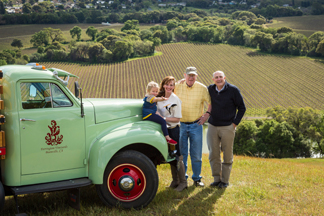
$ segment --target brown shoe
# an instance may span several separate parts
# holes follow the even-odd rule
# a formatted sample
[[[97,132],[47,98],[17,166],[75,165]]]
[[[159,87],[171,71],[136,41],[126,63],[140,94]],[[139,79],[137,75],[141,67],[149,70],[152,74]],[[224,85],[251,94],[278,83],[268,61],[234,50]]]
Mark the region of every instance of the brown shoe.
[[[185,169],[183,161],[183,156],[181,156],[183,155],[179,156],[179,163],[180,167],[179,168],[178,175],[180,182],[176,189],[175,190],[179,192],[184,191],[182,190],[187,189],[187,180],[185,176]]]
[[[179,181],[177,167],[174,165],[170,164],[172,177],[172,181],[169,187],[171,188],[175,188],[179,185]]]

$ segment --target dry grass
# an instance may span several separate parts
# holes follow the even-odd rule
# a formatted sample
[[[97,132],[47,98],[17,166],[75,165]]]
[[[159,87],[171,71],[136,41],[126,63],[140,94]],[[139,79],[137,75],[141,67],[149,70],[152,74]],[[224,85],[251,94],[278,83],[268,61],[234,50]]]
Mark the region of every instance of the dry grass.
[[[324,188],[324,175],[323,171],[324,163],[324,159],[263,159],[239,156],[235,156],[231,178],[229,187],[225,190],[219,190],[208,186],[213,181],[208,160],[208,155],[204,153],[202,171],[203,181],[208,187],[198,188],[192,186],[193,181],[189,179],[189,189],[179,193],[167,187],[170,182],[171,176],[168,164],[158,166],[158,170],[160,181],[158,192],[153,201],[145,208],[139,211],[105,207],[98,198],[94,186],[82,188],[81,193],[81,211],[77,211],[69,207],[66,203],[66,192],[59,192],[27,195],[19,197],[20,210],[29,214],[27,215],[203,215],[201,216],[210,215],[324,215],[324,200],[323,196]],[[15,211],[14,199],[11,197],[6,198],[6,204],[3,215],[13,215]],[[189,163],[189,176],[192,174]]]

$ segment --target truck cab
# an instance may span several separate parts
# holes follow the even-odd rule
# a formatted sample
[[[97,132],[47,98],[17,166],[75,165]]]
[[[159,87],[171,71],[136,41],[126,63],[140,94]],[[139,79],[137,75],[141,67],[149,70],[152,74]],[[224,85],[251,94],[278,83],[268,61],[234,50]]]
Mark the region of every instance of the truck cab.
[[[78,188],[95,183],[99,196],[105,205],[111,206],[120,205],[125,208],[139,208],[144,207],[150,203],[156,194],[158,186],[158,175],[156,169],[157,165],[173,160],[168,151],[168,147],[159,125],[148,121],[142,122],[142,101],[137,99],[85,99],[73,94],[67,87],[69,77],[76,77],[76,76],[60,69],[53,68],[47,69],[36,64],[0,66],[0,97],[0,112],[2,116],[0,144],[1,165],[0,194],[0,210],[4,204],[5,196]],[[76,93],[79,89],[78,84],[76,84]]]

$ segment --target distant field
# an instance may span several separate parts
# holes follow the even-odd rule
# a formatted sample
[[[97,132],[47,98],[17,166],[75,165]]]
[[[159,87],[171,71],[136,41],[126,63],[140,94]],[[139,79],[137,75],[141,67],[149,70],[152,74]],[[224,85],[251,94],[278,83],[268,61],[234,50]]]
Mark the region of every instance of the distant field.
[[[252,114],[264,114],[264,110],[269,107],[280,105],[286,107],[290,106],[303,107],[311,107],[317,109],[324,110],[324,90],[323,86],[324,80],[324,64],[306,58],[296,57],[264,55],[252,56],[246,55],[252,50],[236,46],[232,46],[221,44],[216,45],[196,44],[182,43],[184,44],[167,44],[158,48],[164,55],[141,59],[122,63],[108,64],[83,65],[68,63],[42,63],[48,67],[61,68],[79,76],[79,81],[83,89],[83,93],[84,97],[102,98],[142,98],[145,93],[145,88],[147,83],[152,80],[159,82],[167,75],[173,75],[177,79],[183,78],[184,69],[188,66],[196,66],[199,74],[198,80],[206,85],[212,84],[212,73],[217,70],[224,71],[228,81],[238,86],[243,94],[247,106],[251,111]],[[68,88],[73,89],[73,84],[71,81]]]
[[[324,31],[324,15],[316,15],[311,16],[306,16],[286,17],[282,17],[274,18],[274,23],[270,24],[266,24],[266,26],[270,27],[279,28],[284,26],[292,28],[294,31],[305,35],[308,37],[312,34],[317,31]]]
[[[0,25],[0,51],[4,49],[14,49],[10,45],[14,38],[22,40],[24,46],[23,49],[28,48],[33,46],[30,43],[31,36],[37,32],[38,32],[44,28],[50,27],[56,29],[58,28],[62,30],[66,39],[69,43],[72,39],[69,31],[75,26],[79,26],[82,30],[82,35],[81,40],[90,40],[91,38],[86,35],[86,30],[89,26],[93,26],[100,31],[106,28],[111,28],[119,30],[123,27],[123,24],[114,24],[111,26],[104,26],[100,24],[92,24],[78,23],[76,24],[48,24],[14,25]],[[149,28],[154,25],[141,25],[139,29],[144,29]],[[28,53],[28,51],[23,51],[23,54]]]

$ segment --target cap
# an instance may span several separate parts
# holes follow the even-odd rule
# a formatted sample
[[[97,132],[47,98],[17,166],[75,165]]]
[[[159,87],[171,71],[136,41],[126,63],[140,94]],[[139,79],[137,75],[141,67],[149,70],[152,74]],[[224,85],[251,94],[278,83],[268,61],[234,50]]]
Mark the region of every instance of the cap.
[[[198,75],[197,70],[195,67],[189,66],[191,67],[187,67],[186,70],[186,74],[189,74],[187,75],[192,74]]]

